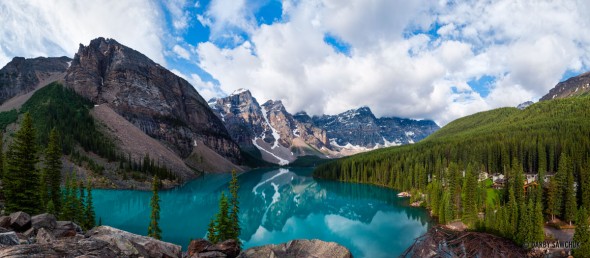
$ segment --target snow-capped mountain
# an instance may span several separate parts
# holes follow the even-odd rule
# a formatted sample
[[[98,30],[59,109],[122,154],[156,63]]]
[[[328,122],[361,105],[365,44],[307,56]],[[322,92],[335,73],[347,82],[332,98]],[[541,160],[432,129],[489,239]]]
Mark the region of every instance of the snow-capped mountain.
[[[303,120],[311,120],[314,125],[325,130],[332,146],[341,152],[345,149],[363,151],[383,147],[395,146],[414,143],[424,138],[440,128],[439,126],[431,120],[417,120],[392,117],[388,117],[376,118],[369,107],[360,107],[362,108],[349,110],[337,115],[327,115],[310,117],[303,113],[299,113],[296,117]]]
[[[257,101],[248,90],[240,89],[226,97],[210,100],[209,105],[217,116],[222,120],[231,136],[243,149],[270,162],[283,165],[290,163],[300,156],[311,155],[322,157],[339,157],[373,149],[417,142],[440,128],[433,121],[427,120],[421,121],[391,117],[376,118],[368,107],[364,107],[354,110],[350,110],[337,115],[327,115],[311,117],[304,112],[300,112],[292,115],[287,111],[281,101],[270,100],[261,105]]]
[[[261,106],[248,90],[239,89],[225,98],[211,99],[208,103],[212,109],[224,123],[232,138],[245,150],[254,154],[269,162],[285,165],[295,160],[298,156],[311,155],[325,156],[331,148],[325,131],[315,127],[310,123],[300,122],[294,119],[292,115],[286,111],[281,101],[268,101]]]

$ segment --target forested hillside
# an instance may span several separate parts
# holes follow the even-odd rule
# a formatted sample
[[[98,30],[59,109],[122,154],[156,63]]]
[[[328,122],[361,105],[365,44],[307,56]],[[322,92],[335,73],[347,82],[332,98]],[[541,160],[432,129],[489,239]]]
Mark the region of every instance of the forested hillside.
[[[22,107],[18,112],[14,110],[6,112],[0,112],[0,129],[4,129],[10,124],[16,122],[20,114],[29,113],[37,133],[37,143],[42,147],[46,146],[52,129],[56,129],[59,135],[59,140],[63,154],[68,155],[73,162],[85,167],[99,175],[103,173],[104,167],[84,153],[93,153],[103,158],[108,162],[119,162],[119,171],[124,177],[140,175],[147,178],[151,175],[157,175],[161,178],[168,179],[176,179],[175,173],[166,168],[165,164],[158,164],[157,161],[147,156],[142,160],[134,160],[118,149],[112,139],[101,130],[89,112],[93,106],[91,102],[77,94],[71,89],[66,88],[58,83],[52,83],[36,92]]]
[[[425,204],[442,223],[459,218],[475,228],[480,228],[507,236],[521,243],[542,239],[542,234],[538,230],[543,224],[543,215],[557,216],[568,222],[575,221],[576,210],[580,207],[590,210],[590,96],[574,97],[537,103],[523,110],[504,108],[479,113],[456,120],[417,144],[384,149],[356,155],[319,166],[313,174],[317,177],[346,181],[376,184],[416,193],[424,193]],[[491,180],[478,181],[481,172],[505,174],[507,183],[500,190],[490,189]],[[545,174],[555,175],[543,189],[535,183],[525,189],[524,173],[539,174],[542,179]],[[510,234],[523,231],[533,232],[527,237]],[[485,221],[474,218],[478,212],[485,212]],[[414,199],[419,200],[422,194],[415,194]]]

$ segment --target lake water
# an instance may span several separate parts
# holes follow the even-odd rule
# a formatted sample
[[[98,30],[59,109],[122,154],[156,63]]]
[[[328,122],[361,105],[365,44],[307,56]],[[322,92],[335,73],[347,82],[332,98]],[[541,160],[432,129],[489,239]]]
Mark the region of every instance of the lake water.
[[[282,243],[294,239],[319,239],[336,242],[350,249],[355,257],[396,257],[412,244],[415,238],[426,232],[431,222],[425,209],[408,207],[408,199],[396,197],[397,192],[376,186],[320,180],[311,177],[312,169],[306,168],[282,168],[278,169],[255,170],[244,173],[239,176],[240,221],[242,226],[241,238],[245,248],[262,245]],[[185,249],[191,239],[204,237],[210,220],[217,211],[218,201],[221,191],[227,191],[230,174],[215,174],[204,176],[177,188],[160,192],[161,204],[160,222],[163,240],[181,245]],[[151,192],[128,190],[93,190],[94,202],[97,218],[101,218],[103,225],[108,225],[138,234],[146,235],[149,221]]]

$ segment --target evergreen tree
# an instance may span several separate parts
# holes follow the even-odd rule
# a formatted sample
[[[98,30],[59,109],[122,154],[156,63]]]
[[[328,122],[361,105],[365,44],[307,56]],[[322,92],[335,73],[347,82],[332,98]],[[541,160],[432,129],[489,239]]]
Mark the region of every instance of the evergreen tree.
[[[546,213],[550,215],[551,215],[551,220],[555,220],[555,216],[559,214],[560,207],[559,198],[558,194],[559,194],[558,188],[558,184],[556,178],[556,176],[554,176],[549,179],[549,181],[547,185],[547,202]]]
[[[564,206],[564,219],[571,224],[575,220],[577,204],[576,199],[574,185],[574,180],[573,169],[571,169],[571,166],[568,166],[566,183],[567,182],[564,192],[565,205]]]
[[[25,113],[24,117],[19,130],[15,134],[14,142],[9,147],[6,158],[7,164],[7,168],[4,174],[3,184],[5,197],[5,207],[7,212],[23,211],[30,214],[37,214],[41,212],[43,205],[40,199],[41,194],[40,187],[40,177],[36,165],[38,161],[35,133],[29,113]]]
[[[228,200],[223,191],[222,192],[219,205],[220,210],[216,217],[216,229],[219,242],[224,241],[231,238],[232,234],[232,227],[229,215],[229,205]]]
[[[230,218],[231,225],[231,229],[229,238],[234,239],[241,245],[241,241],[239,239],[240,234],[241,230],[239,219],[239,202],[238,197],[239,183],[237,177],[237,172],[234,170],[232,170],[232,178],[230,182],[229,189],[231,197],[230,201],[231,209]]]
[[[585,208],[587,212],[588,211],[590,210],[590,159],[587,165],[582,168],[580,171],[580,185],[579,183],[580,191],[580,198],[579,198],[581,206]]]
[[[476,201],[477,195],[477,179],[478,175],[476,174],[472,165],[469,165],[466,172],[464,184],[463,203],[463,222],[469,225],[473,226],[477,218],[477,209],[476,205],[477,199]]]
[[[533,233],[532,232],[533,237],[532,242],[536,242],[543,241],[544,239],[544,221],[543,210],[542,199],[539,195],[535,204],[534,208],[534,212]]]
[[[95,214],[93,206],[92,191],[92,186],[90,182],[88,182],[87,185],[86,189],[87,191],[86,204],[84,212],[84,217],[85,217],[84,221],[84,225],[85,229],[90,229],[94,227],[95,225]]]
[[[575,257],[590,257],[590,235],[588,219],[588,213],[584,206],[578,212],[576,222],[576,227],[573,239],[573,241],[580,244],[580,247],[577,249],[573,249],[574,253],[573,253]]]
[[[4,174],[5,167],[4,166],[4,161],[5,157],[4,156],[3,134],[0,130],[0,178],[3,178]]]
[[[215,220],[212,218],[209,223],[207,236],[208,240],[212,243],[216,243],[219,242],[216,230],[215,224]]]
[[[159,184],[159,180],[157,176],[154,176],[152,186],[153,195],[150,202],[151,208],[150,223],[148,229],[148,236],[152,237],[156,239],[161,239],[161,230],[159,226],[158,222],[160,218],[160,209],[158,192]]]
[[[45,155],[45,167],[43,171],[43,175],[42,186],[46,190],[42,192],[46,197],[45,201],[52,201],[55,207],[55,210],[59,212],[61,205],[62,192],[60,187],[61,179],[61,171],[62,167],[61,156],[62,154],[61,147],[59,143],[59,137],[56,129],[53,129],[50,134],[47,149]]]

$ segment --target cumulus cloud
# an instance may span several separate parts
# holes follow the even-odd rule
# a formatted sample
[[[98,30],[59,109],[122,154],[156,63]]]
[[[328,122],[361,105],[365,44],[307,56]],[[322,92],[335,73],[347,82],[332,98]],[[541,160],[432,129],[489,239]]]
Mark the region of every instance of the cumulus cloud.
[[[582,1],[555,2],[551,1],[516,1],[434,2],[425,4],[412,1],[381,1],[341,0],[288,1],[283,1],[283,21],[251,28],[251,16],[236,5],[226,22],[242,29],[250,37],[234,47],[220,47],[210,42],[199,44],[197,48],[201,67],[219,81],[220,89],[227,93],[239,88],[250,88],[256,97],[262,99],[281,99],[292,112],[304,110],[314,114],[335,113],[365,105],[370,106],[377,115],[435,119],[438,123],[443,125],[456,118],[479,111],[502,106],[513,106],[525,101],[538,99],[559,81],[566,71],[582,71],[590,66],[590,34],[584,33],[590,24],[589,5]],[[323,40],[327,34],[336,36],[351,46],[350,55],[343,55]],[[484,76],[494,78],[489,86],[489,94],[483,97],[469,85]],[[211,29],[217,26],[214,19],[209,19]],[[210,14],[217,12],[215,7],[209,7]],[[210,16],[227,17],[220,14]]]
[[[93,39],[100,36],[114,39],[143,53],[160,64],[165,64],[161,40],[163,20],[160,10],[156,3],[149,1],[134,0],[124,1],[115,0],[95,1],[69,1],[65,0],[49,1],[36,0],[38,1],[0,1],[0,62],[0,66],[5,65],[14,56],[34,57],[41,56],[72,56],[77,51],[79,43],[88,44]]]
[[[181,58],[188,60],[190,60],[190,55],[189,51],[182,47],[178,45],[175,45],[172,50],[173,50],[174,54],[175,53]]]

